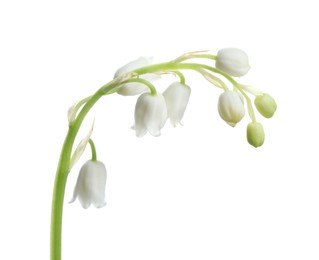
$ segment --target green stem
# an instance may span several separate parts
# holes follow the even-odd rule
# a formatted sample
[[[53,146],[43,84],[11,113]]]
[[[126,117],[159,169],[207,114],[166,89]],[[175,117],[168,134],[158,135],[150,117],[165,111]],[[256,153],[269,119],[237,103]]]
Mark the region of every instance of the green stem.
[[[96,92],[87,102],[74,120],[72,125],[70,126],[63,145],[56,174],[53,192],[52,208],[51,215],[51,245],[50,260],[61,260],[62,229],[62,223],[63,207],[65,191],[66,184],[70,166],[70,161],[72,150],[76,136],[83,121],[85,117],[90,110],[99,99],[111,91],[116,87],[117,87],[115,79],[109,83],[105,85]]]
[[[62,223],[63,205],[65,189],[67,177],[69,169],[69,163],[71,154],[72,142],[75,133],[73,128],[69,128],[63,147],[61,152],[60,159],[56,175],[53,194],[52,208],[51,217],[51,260],[61,260],[61,239]]]
[[[204,70],[202,69],[207,70],[221,75],[224,77],[235,86],[239,85],[238,84],[232,77],[225,73],[213,67],[204,64],[192,63],[181,63],[169,62],[165,63],[162,63],[140,68],[133,72],[139,75],[150,73],[170,71],[175,73],[176,71],[178,72],[181,70],[193,70],[198,72],[204,76],[202,72]],[[227,90],[227,87],[220,79],[216,78],[218,80],[216,80],[225,91]]]
[[[164,63],[156,64],[145,67],[140,68],[135,70],[134,73],[138,74],[139,75],[150,73],[159,72],[171,71],[173,72],[181,70],[192,70],[197,71],[201,69],[205,69],[221,75],[223,76],[233,84],[238,84],[232,77],[225,73],[213,67],[207,65],[195,63],[184,63],[166,62],[168,63]]]
[[[179,71],[174,71],[174,75],[175,73],[180,79],[180,83],[185,85],[185,78],[183,74]]]
[[[244,97],[246,100],[247,105],[248,113],[252,121],[252,122],[256,122],[256,119],[253,107],[250,99],[240,86],[239,84],[237,85],[235,85],[235,86]]]
[[[95,161],[97,160],[96,149],[94,143],[92,139],[90,139],[89,142],[91,149],[92,155],[92,159],[90,160]]]
[[[196,53],[196,52],[194,53],[188,53],[184,55],[183,55],[172,62],[174,62],[179,63],[184,61],[187,60],[197,58],[204,58],[212,60],[216,60],[217,58],[217,56],[210,54]]]
[[[133,72],[120,76],[103,86],[93,95],[84,100],[75,106],[76,113],[83,104],[83,106],[78,115],[72,115],[72,120],[62,148],[56,174],[53,193],[51,220],[51,260],[61,260],[62,224],[63,207],[66,183],[70,167],[70,160],[75,139],[81,125],[86,115],[98,100],[103,96],[116,92],[121,84],[125,82],[142,82],[151,88],[151,93],[156,94],[156,91],[148,81],[144,82],[142,79],[134,78],[140,75],[148,73],[161,72],[168,72],[166,71],[177,72],[180,70],[193,70],[197,71],[201,69],[205,69],[222,75],[234,84],[236,82],[229,76],[212,67],[205,65],[193,63],[179,63],[169,62],[149,66],[138,69]],[[92,151],[92,159],[96,158],[93,153],[93,148]]]
[[[157,93],[156,89],[153,84],[152,84],[148,81],[144,79],[140,78],[132,78],[128,80],[125,83],[135,82],[143,84],[147,86],[150,90],[150,94],[152,95],[156,95]]]
[[[81,107],[82,106],[92,97],[90,96],[88,97],[83,99],[78,102],[73,106],[72,106],[68,112],[71,113],[69,117],[69,124],[71,125],[73,122],[76,116],[77,112]]]

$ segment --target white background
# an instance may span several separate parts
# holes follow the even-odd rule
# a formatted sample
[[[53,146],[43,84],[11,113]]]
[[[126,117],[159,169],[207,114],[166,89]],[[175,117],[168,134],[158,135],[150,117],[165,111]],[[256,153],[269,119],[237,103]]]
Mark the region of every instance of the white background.
[[[83,210],[78,202],[69,204],[79,168],[91,154],[87,151],[70,174],[67,186],[64,213],[63,244],[63,259],[113,259],[153,259],[250,260],[319,259],[319,224],[318,109],[318,62],[319,56],[317,35],[319,19],[315,1],[237,1],[233,0],[213,1],[142,1],[0,1],[0,90],[1,145],[0,200],[1,204],[0,225],[0,259],[49,259],[49,234],[51,199],[55,171],[62,143],[67,130],[66,110],[76,101],[92,93],[111,79],[117,68],[142,55],[153,55],[156,62],[168,61],[185,52],[208,49],[215,53],[223,47],[239,47],[248,53],[252,69],[240,82],[252,85],[272,95],[278,103],[278,111],[272,119],[257,118],[265,127],[266,139],[264,146],[256,149],[246,144],[245,131],[249,120],[248,115],[233,129],[219,118],[216,105],[220,90],[210,85],[198,75],[186,73],[188,83],[192,88],[192,96],[183,121],[184,126],[173,128],[167,123],[160,138],[148,136],[138,140],[131,129],[136,97],[108,96],[101,100],[89,115],[80,134],[84,137],[95,117],[94,139],[98,150],[98,158],[106,164],[108,172],[107,191],[107,204],[105,208]],[[175,79],[169,75],[165,84]]]

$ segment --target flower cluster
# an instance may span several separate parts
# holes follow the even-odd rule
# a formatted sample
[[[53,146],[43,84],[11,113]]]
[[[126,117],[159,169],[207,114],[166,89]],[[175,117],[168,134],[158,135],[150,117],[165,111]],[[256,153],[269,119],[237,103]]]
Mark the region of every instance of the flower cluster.
[[[269,95],[249,86],[242,85],[233,80],[234,91],[227,91],[220,96],[218,106],[220,115],[226,122],[232,126],[235,126],[241,119],[244,115],[245,111],[244,106],[244,99],[246,99],[247,106],[249,114],[252,120],[253,121],[247,125],[247,139],[248,143],[255,147],[263,145],[265,137],[264,129],[261,123],[257,122],[255,116],[251,102],[246,92],[255,96],[254,103],[256,108],[260,114],[266,118],[271,118],[274,114],[277,108],[277,105],[274,99]],[[227,48],[218,52],[216,62],[216,68],[225,73],[227,73],[231,76],[237,77],[244,76],[249,71],[250,67],[248,61],[248,56],[241,50],[233,48]]]
[[[160,136],[161,132],[160,131],[163,127],[168,119],[170,119],[171,123],[175,128],[177,124],[180,124],[188,103],[191,91],[190,87],[183,83],[179,82],[174,82],[162,93],[158,93],[153,86],[150,87],[152,79],[158,78],[157,74],[145,74],[138,79],[145,79],[139,81],[126,83],[122,85],[118,92],[120,94],[126,96],[141,94],[137,100],[135,108],[135,123],[134,127],[137,137],[142,137],[148,132],[154,136]],[[140,57],[140,58],[129,63],[117,70],[114,77],[115,78],[128,72],[150,65],[152,59],[149,57]],[[146,85],[144,80],[149,81]]]
[[[220,96],[218,102],[218,111],[222,119],[228,124],[233,127],[242,120],[245,114],[245,102],[252,121],[247,127],[247,142],[256,148],[263,144],[265,138],[263,128],[261,123],[257,123],[252,105],[247,93],[255,96],[254,104],[261,115],[267,118],[272,117],[277,107],[275,100],[269,95],[249,86],[242,85],[236,82],[233,77],[241,77],[248,73],[250,67],[247,54],[240,49],[232,48],[226,48],[219,51],[216,56],[200,52],[194,52],[185,54],[173,61],[183,69],[183,65],[193,66],[194,70],[200,73],[209,81],[218,87],[223,88],[224,92]],[[142,94],[137,100],[135,111],[135,124],[134,128],[138,137],[142,137],[148,132],[154,136],[159,136],[161,128],[165,125],[166,119],[169,118],[174,128],[182,119],[188,103],[191,91],[190,87],[185,84],[184,78],[181,78],[181,82],[174,82],[161,94],[157,92],[151,83],[152,79],[156,78],[156,74],[146,73],[140,76],[138,81],[123,83],[118,93],[122,95],[133,95]],[[150,66],[152,59],[149,57],[142,57],[127,64],[119,69],[115,74],[115,78],[128,72],[133,71],[139,71],[140,68]],[[207,66],[200,64],[186,64],[182,62],[193,58],[206,58],[214,60],[216,68]],[[212,73],[220,74],[233,84],[233,90],[229,90],[225,83]],[[172,70],[171,73],[177,73],[176,70]]]
[[[116,92],[121,95],[126,96],[139,95],[136,103],[134,116],[135,120],[134,129],[137,137],[142,137],[148,132],[154,136],[159,136],[168,118],[174,127],[181,123],[191,94],[191,89],[185,82],[185,78],[181,70],[193,70],[201,74],[204,78],[217,87],[223,90],[219,97],[217,106],[220,117],[230,126],[234,127],[244,118],[246,109],[251,120],[247,126],[246,135],[248,143],[256,148],[264,144],[265,134],[262,124],[256,121],[253,104],[259,113],[266,118],[272,118],[277,108],[276,102],[270,95],[250,86],[239,84],[233,77],[242,77],[249,71],[250,67],[247,54],[241,50],[234,48],[227,48],[219,51],[216,56],[202,52],[195,52],[187,53],[170,62],[152,65],[152,57],[142,57],[129,63],[117,70],[114,76],[114,86],[108,84],[101,92],[107,94]],[[78,197],[83,207],[87,208],[91,203],[98,207],[105,206],[105,197],[104,193],[106,178],[106,172],[104,164],[93,158],[81,168],[73,197],[72,202]],[[178,76],[181,80],[171,83],[163,93],[158,92],[153,84],[155,80],[160,78],[160,74],[172,73]],[[69,119],[71,123],[75,120],[77,111],[88,99],[84,99],[69,110]],[[90,133],[79,145],[75,152],[74,161],[81,155],[90,138]],[[215,61],[215,67],[200,63],[189,63],[184,61],[201,58]],[[224,78],[233,86],[231,90],[224,81],[217,76]],[[249,94],[254,96],[254,102],[250,101]],[[95,149],[90,139],[91,146],[95,154]]]

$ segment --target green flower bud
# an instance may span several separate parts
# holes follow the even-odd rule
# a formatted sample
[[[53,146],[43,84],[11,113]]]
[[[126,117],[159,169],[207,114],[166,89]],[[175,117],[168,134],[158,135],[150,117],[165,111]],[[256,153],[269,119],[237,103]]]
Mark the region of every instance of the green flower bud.
[[[257,109],[261,115],[267,118],[271,118],[275,112],[277,108],[277,105],[274,99],[269,95],[264,93],[265,94],[259,95],[256,97],[254,102]]]
[[[248,124],[247,129],[247,140],[249,144],[257,148],[257,147],[261,146],[264,142],[265,136],[262,124],[257,122],[252,122]]]

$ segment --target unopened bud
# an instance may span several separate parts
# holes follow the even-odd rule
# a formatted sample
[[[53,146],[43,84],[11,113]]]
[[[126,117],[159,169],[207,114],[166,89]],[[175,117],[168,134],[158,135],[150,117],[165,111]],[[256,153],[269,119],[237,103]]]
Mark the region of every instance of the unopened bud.
[[[221,117],[224,121],[233,127],[242,119],[245,113],[245,110],[243,101],[239,93],[234,91],[226,91],[220,95],[218,102],[218,110]]]
[[[226,48],[220,50],[217,55],[216,64],[216,68],[230,75],[235,77],[239,77],[243,76],[249,71],[250,67],[247,54],[243,51],[239,49],[235,48]]]
[[[277,108],[277,105],[274,99],[269,95],[264,93],[265,94],[259,95],[256,97],[254,102],[257,109],[261,115],[267,118],[271,118],[275,112]]]
[[[260,147],[264,142],[265,136],[263,127],[261,123],[256,122],[252,122],[248,124],[247,129],[247,140],[249,144],[257,148],[258,147]]]

